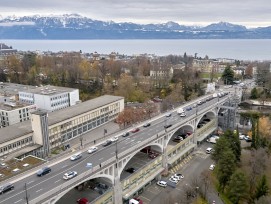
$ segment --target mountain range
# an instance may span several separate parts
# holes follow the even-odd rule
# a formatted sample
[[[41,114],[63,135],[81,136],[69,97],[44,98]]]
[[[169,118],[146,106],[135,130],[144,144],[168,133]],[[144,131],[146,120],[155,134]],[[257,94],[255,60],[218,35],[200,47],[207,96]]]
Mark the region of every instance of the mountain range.
[[[119,23],[111,21],[107,22],[103,21],[95,20],[75,14],[67,14],[59,16],[39,16],[39,15],[19,17],[14,16],[4,17],[6,18],[0,16],[0,39],[271,39],[271,27],[246,28],[245,26],[223,22],[214,23],[204,27],[198,26],[189,26],[181,25],[175,22],[170,21],[166,23],[156,24],[139,24],[127,22]]]

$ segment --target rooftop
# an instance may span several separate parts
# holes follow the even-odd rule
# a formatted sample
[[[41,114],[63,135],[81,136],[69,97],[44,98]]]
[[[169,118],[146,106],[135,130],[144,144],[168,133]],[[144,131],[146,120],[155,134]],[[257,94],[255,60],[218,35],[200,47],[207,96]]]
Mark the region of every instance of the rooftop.
[[[48,85],[47,86],[35,87],[34,89],[22,90],[22,92],[26,92],[35,94],[46,95],[52,95],[62,93],[68,92],[76,90],[77,89],[65,87],[61,87]]]
[[[10,111],[25,107],[30,106],[34,106],[32,105],[23,103],[15,102],[7,102],[3,103],[0,103],[0,110]]]
[[[6,142],[7,142],[20,137],[29,133],[33,132],[32,129],[31,125],[31,121],[27,120],[29,121],[26,121],[9,126],[2,128],[0,128],[0,144]]]
[[[98,97],[94,99],[86,101],[70,107],[60,110],[53,112],[48,113],[48,120],[49,126],[60,122],[74,117],[103,106],[116,101],[123,99],[123,97],[117,96],[107,95],[103,95],[105,96]]]

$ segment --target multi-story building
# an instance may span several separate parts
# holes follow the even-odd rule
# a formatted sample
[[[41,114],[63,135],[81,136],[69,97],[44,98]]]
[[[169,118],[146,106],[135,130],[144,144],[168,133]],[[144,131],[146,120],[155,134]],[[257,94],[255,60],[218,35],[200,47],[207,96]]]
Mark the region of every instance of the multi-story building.
[[[55,112],[49,112],[38,110],[31,113],[31,121],[27,121],[4,128],[0,129],[0,157],[14,152],[22,151],[19,155],[32,154],[43,157],[47,156],[51,149],[57,147],[66,145],[71,140],[89,132],[97,127],[115,119],[120,112],[124,109],[124,97],[105,95],[100,97],[87,101],[78,104]],[[25,146],[25,139],[28,138],[27,146]],[[27,147],[29,151],[24,150]],[[91,135],[89,135],[90,139]]]
[[[214,72],[218,72],[218,69],[219,61],[214,60],[210,59],[194,59],[193,62],[193,67],[197,70],[203,72],[209,72],[207,73],[214,71]]]
[[[51,112],[72,106],[79,102],[80,102],[79,97],[79,90],[77,89],[69,88],[65,87],[49,86],[45,86],[41,87],[37,87],[33,89],[28,89],[19,91],[19,101],[25,103],[31,104],[35,104],[38,110],[39,109],[40,109]]]
[[[36,106],[34,105],[25,104],[17,102],[3,102],[5,103],[0,103],[0,128],[2,127],[6,127],[17,123],[25,121],[30,119],[30,113],[36,110]]]

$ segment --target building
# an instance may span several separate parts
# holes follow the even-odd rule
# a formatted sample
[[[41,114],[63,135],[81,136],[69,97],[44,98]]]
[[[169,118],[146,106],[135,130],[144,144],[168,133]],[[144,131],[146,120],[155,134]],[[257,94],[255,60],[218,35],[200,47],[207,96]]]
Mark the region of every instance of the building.
[[[105,95],[100,97],[87,101],[78,104],[55,112],[48,112],[40,110],[31,113],[31,121],[26,121],[0,129],[0,157],[13,153],[18,156],[29,154],[33,154],[40,157],[47,157],[51,149],[69,144],[69,141],[89,132],[97,127],[115,119],[124,108],[124,97]],[[25,141],[26,137],[28,142],[26,146]]]
[[[13,47],[10,47],[2,43],[0,43],[0,60],[2,60],[6,58],[7,56],[11,55],[15,55],[17,54],[17,50],[12,48]]]
[[[193,66],[197,71],[206,72],[211,73],[209,72],[215,71],[213,72],[218,72],[218,69],[219,61],[210,59],[193,59]]]
[[[21,90],[17,93],[19,93],[19,101],[23,103],[34,104],[36,105],[37,109],[40,109],[51,112],[72,106],[80,102],[79,97],[79,90],[77,89],[69,88],[65,87],[49,86],[43,86],[41,87],[36,87],[31,89]]]
[[[9,102],[0,103],[0,128],[5,127],[18,123],[25,121],[30,119],[30,113],[36,110],[36,106],[34,105],[25,104],[17,102],[13,102],[9,101]]]

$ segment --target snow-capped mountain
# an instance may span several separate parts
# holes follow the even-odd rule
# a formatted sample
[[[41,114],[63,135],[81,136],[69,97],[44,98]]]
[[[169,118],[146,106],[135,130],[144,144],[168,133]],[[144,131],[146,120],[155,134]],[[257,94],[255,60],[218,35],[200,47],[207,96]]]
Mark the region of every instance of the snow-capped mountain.
[[[104,21],[95,20],[75,14],[67,14],[63,15],[42,16],[38,15],[20,17],[12,16],[4,18],[0,16],[0,38],[3,39],[203,39],[214,38],[218,39],[233,38],[271,38],[270,29],[259,28],[255,29],[247,29],[245,26],[222,22],[212,24],[205,27],[189,26],[181,25],[175,22],[170,21],[166,23],[154,24],[137,24],[129,22],[118,23],[111,21],[106,22]]]

